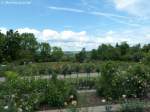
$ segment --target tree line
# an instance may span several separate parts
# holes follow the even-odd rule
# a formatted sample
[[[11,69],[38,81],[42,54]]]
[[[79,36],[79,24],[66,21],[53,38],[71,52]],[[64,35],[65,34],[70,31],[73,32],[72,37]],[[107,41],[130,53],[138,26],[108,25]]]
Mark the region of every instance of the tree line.
[[[145,60],[145,61],[149,61],[150,59],[150,44],[147,44],[142,46],[139,44],[132,46],[130,46],[127,42],[123,42],[119,44],[117,43],[114,47],[110,44],[102,44],[96,49],[94,49],[90,51],[86,51],[85,47],[79,52],[74,55],[72,52],[72,54],[68,54],[64,53],[60,47],[53,47],[49,45],[51,44],[44,42],[39,42],[37,41],[35,36],[31,33],[27,33],[19,34],[18,31],[9,30],[4,34],[0,32],[0,63],[3,62],[21,61],[24,62],[28,61],[41,62],[50,62],[67,61],[80,62],[99,61],[106,61],[110,60],[115,61],[132,61],[137,62]]]
[[[128,61],[139,62],[143,61],[147,62],[150,61],[150,44],[146,44],[142,46],[143,45],[138,44],[131,46],[126,42],[123,42],[119,44],[118,43],[114,46],[113,46],[110,44],[102,44],[96,49],[94,49],[90,51],[86,51],[84,47],[77,55],[76,53],[76,57],[77,61],[82,62],[94,60],[95,61]]]
[[[10,30],[5,33],[7,34],[0,33],[0,62],[9,62],[21,60],[24,61],[33,61],[37,62],[56,61],[60,61],[64,54],[61,48],[59,47],[52,47],[48,44],[50,43],[43,42],[39,43],[36,39],[36,37],[31,33],[27,33],[19,34],[18,31],[16,31]]]

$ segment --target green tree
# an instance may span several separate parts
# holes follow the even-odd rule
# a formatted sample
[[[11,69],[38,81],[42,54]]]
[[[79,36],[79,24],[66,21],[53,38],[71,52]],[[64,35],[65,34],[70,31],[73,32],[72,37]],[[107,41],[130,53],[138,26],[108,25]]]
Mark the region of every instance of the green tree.
[[[90,77],[90,74],[94,68],[93,64],[89,63],[87,63],[86,65],[85,63],[85,68],[84,68],[87,74],[87,79],[91,78]]]
[[[41,43],[40,46],[40,54],[43,61],[49,61],[51,53],[51,48],[49,44],[47,43]]]
[[[75,64],[74,66],[74,70],[77,76],[77,77],[76,80],[77,78],[76,83],[78,83],[79,79],[80,66],[80,64]]]
[[[39,47],[39,45],[34,35],[35,34],[29,33],[24,33],[22,34],[21,35],[21,47],[22,49],[20,53],[22,58],[25,59],[30,60],[34,60],[35,56],[36,58],[37,51]]]
[[[144,52],[148,53],[150,50],[150,44],[146,44],[148,45],[144,45],[142,49]]]
[[[120,58],[120,53],[118,49],[116,48],[115,48],[109,44],[108,45],[106,44],[102,44],[102,45],[98,47],[97,53],[99,61],[100,60],[119,60]]]
[[[19,33],[16,31],[15,33],[13,30],[9,30],[8,32],[7,30],[6,36],[6,40],[4,44],[4,54],[8,61],[13,61],[19,59],[20,55],[19,56],[20,52],[19,54],[21,48],[20,44],[21,40]]]
[[[85,61],[86,57],[87,57],[85,48],[84,48],[81,50],[82,51],[77,54],[76,55],[76,59],[77,61],[82,63],[83,62]]]
[[[98,58],[97,54],[98,56],[98,54],[97,50],[93,49],[91,52],[91,59],[93,60],[97,60]]]
[[[99,77],[100,75],[100,70],[101,70],[99,65],[96,66],[96,71],[98,75]]]
[[[64,79],[65,78],[69,71],[69,65],[63,65],[61,69],[61,73],[64,75]]]
[[[51,61],[61,61],[62,57],[63,57],[64,53],[61,48],[57,47],[53,47],[52,49],[51,56]]]
[[[143,61],[144,55],[141,51],[137,52],[136,52],[132,54],[131,53],[130,60],[136,62],[140,62],[142,59]]]
[[[4,59],[5,57],[3,55],[4,46],[5,40],[5,35],[0,32],[0,64]]]
[[[114,92],[113,89],[114,89],[113,86],[113,81],[115,74],[116,76],[117,68],[118,68],[116,64],[114,63],[112,63],[108,62],[110,63],[106,63],[102,66],[101,73],[101,77],[100,75],[98,82],[96,83],[98,83],[97,87],[97,91],[100,96],[103,96],[107,98],[117,97],[117,95],[112,92]]]
[[[126,55],[128,52],[130,47],[129,46],[127,43],[128,42],[122,42],[120,46],[119,44],[120,51],[122,56],[123,55]]]

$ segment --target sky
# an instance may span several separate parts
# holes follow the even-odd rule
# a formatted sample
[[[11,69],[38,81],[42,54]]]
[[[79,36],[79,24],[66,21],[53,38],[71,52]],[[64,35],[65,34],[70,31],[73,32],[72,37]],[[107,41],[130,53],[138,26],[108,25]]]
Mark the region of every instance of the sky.
[[[80,50],[84,47],[86,50],[90,50],[96,48],[103,43],[115,45],[117,42],[120,43],[124,41],[128,42],[131,46],[139,43],[146,44],[150,42],[150,4],[149,0],[0,0],[0,29],[2,33],[6,33],[7,30],[12,29],[20,33],[24,33],[26,32],[30,33],[34,33],[36,37],[39,42],[48,42],[52,46],[57,46],[61,47],[65,51],[76,51]]]

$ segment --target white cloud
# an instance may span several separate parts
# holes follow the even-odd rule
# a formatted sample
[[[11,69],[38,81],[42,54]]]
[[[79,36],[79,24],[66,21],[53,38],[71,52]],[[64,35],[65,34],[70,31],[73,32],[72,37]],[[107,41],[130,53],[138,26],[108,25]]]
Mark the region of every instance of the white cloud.
[[[41,33],[41,38],[39,39],[46,41],[48,41],[50,39],[58,39],[59,35],[60,34],[56,31],[49,29],[44,29]]]
[[[15,29],[20,33],[26,33],[26,32],[35,34],[36,35],[37,35],[41,32],[35,29],[25,28],[18,28],[20,29]]]
[[[103,43],[112,44],[113,45],[117,43],[120,43],[124,41],[130,42],[131,41],[130,37],[129,39],[127,35],[121,36],[125,33],[124,32],[122,33],[113,31],[109,31],[105,33],[102,37],[97,39],[99,41],[97,42]]]
[[[141,17],[145,16],[143,17],[148,17],[150,14],[150,4],[149,0],[113,0],[113,1],[115,4],[117,9],[122,10],[120,11],[125,11],[132,15]]]
[[[91,10],[85,10],[77,9],[73,8],[63,7],[49,6],[51,7],[47,7],[51,10],[62,11],[69,12],[73,12],[85,14],[88,15],[86,14],[93,16],[101,16],[106,18],[107,19],[114,21],[118,23],[127,25],[136,27],[141,25],[137,24],[133,23],[133,21],[130,21],[134,19],[134,18],[126,16],[120,15],[117,14],[104,12]]]
[[[58,46],[63,48],[63,50],[68,51],[76,51],[80,50],[84,47],[88,50],[90,50],[94,48],[97,48],[100,44],[105,43],[114,45],[118,42],[119,43],[125,41],[132,45],[135,44],[139,43],[144,44],[150,42],[150,27],[144,27],[146,28],[128,29],[120,31],[111,31],[113,30],[108,31],[102,35],[97,36],[91,35],[90,35],[85,31],[77,32],[69,30],[59,31],[54,30],[50,29],[46,29],[40,30],[28,28],[21,28],[15,29],[20,33],[34,33],[36,37],[39,42],[49,42],[51,46]],[[6,33],[6,31],[9,29],[2,27],[4,28],[0,28],[1,32]]]
[[[54,10],[65,11],[72,12],[83,13],[85,11],[78,9],[71,8],[65,7],[61,7],[49,6],[48,8],[52,10]]]
[[[131,19],[131,18],[124,16],[111,13],[102,12],[98,11],[95,11],[91,10],[93,11],[88,11],[84,10],[71,8],[65,7],[61,7],[49,6],[51,7],[47,7],[52,10],[65,11],[74,12],[88,14],[98,16],[102,16],[112,18],[118,18],[127,19]]]
[[[31,5],[32,1],[33,0],[1,0],[0,3],[0,4],[5,5]]]
[[[126,19],[131,19],[129,17],[118,15],[110,13],[98,12],[93,12],[95,11],[91,12],[90,13],[90,14],[99,16],[112,17]]]
[[[0,28],[0,32],[4,34],[6,34],[7,30],[7,28],[1,27]]]
[[[33,29],[27,28],[20,28],[16,30],[20,33],[26,33],[26,32],[35,34],[36,37],[38,41],[43,42],[48,42],[53,46],[59,46],[63,48],[65,50],[79,50],[83,47],[86,46],[87,41],[89,41],[89,37],[86,31],[76,32],[68,30],[60,31],[58,31],[50,29],[44,29],[40,31],[40,30]]]
[[[120,9],[124,9],[128,7],[129,7],[129,8],[133,6],[137,0],[114,0],[115,3],[117,8]]]
[[[88,40],[87,32],[85,31],[78,32],[68,31],[62,31],[60,34],[61,39],[66,40],[75,41],[80,42],[84,42]]]

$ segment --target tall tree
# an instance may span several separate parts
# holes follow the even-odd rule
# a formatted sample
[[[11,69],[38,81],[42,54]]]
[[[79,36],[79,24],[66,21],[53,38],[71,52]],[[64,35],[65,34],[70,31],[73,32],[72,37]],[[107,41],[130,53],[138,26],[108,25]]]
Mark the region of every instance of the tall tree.
[[[76,59],[77,61],[82,63],[83,62],[85,61],[86,57],[87,57],[85,48],[84,48],[81,50],[82,51],[77,54],[76,55]]]
[[[91,59],[96,60],[98,59],[98,53],[96,49],[93,49],[91,52]]]
[[[34,35],[35,34],[29,33],[24,33],[22,34],[21,35],[21,45],[22,51],[20,53],[22,57],[23,58],[29,60],[33,60],[33,59],[36,55],[37,51],[39,47],[39,45]]]
[[[4,54],[7,59],[7,60],[12,61],[10,60],[15,60],[19,59],[20,55],[19,57],[19,53],[21,48],[20,44],[21,40],[19,33],[16,31],[15,33],[13,30],[9,30],[8,32],[7,30],[6,36],[6,40],[4,46]]]
[[[49,61],[51,53],[51,48],[49,44],[44,42],[40,44],[40,54],[43,61]]]
[[[51,61],[60,61],[62,58],[64,54],[64,53],[61,48],[57,47],[53,47],[52,49],[51,56]]]
[[[5,40],[5,35],[0,32],[0,64],[4,59],[5,57],[3,55],[4,46]]]
[[[144,52],[148,53],[150,50],[150,44],[146,44],[148,45],[144,45],[142,49]]]
[[[122,42],[120,46],[119,44],[120,51],[122,56],[127,54],[128,52],[130,47],[127,42]]]
[[[97,51],[97,55],[99,60],[116,60],[120,59],[120,54],[118,49],[109,44],[103,44],[99,46]]]

